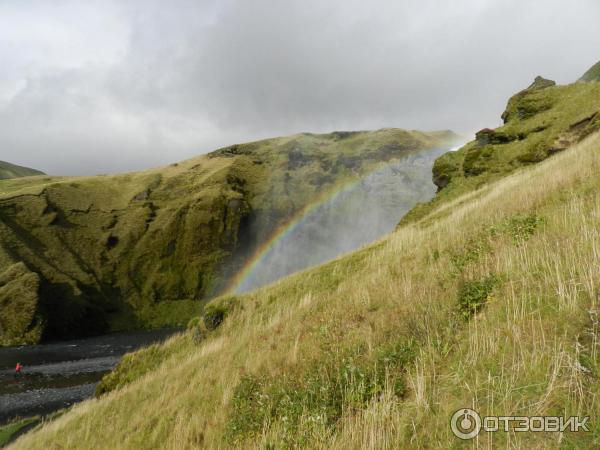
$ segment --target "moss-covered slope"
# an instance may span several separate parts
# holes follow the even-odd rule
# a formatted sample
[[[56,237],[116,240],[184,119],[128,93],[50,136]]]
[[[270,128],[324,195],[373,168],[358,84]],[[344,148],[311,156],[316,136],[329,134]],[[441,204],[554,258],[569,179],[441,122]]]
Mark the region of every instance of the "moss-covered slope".
[[[31,176],[39,175],[43,175],[43,172],[33,169],[12,164],[4,161],[0,161],[0,180]]]
[[[66,337],[117,329],[182,324],[201,307],[201,301],[219,290],[228,272],[233,272],[243,259],[284,220],[307,203],[318,193],[350,178],[357,178],[383,161],[400,158],[432,148],[450,146],[457,137],[450,132],[424,133],[388,129],[374,132],[336,133],[324,135],[304,134],[227,147],[211,154],[162,168],[131,174],[77,178],[41,177],[7,180],[0,182],[0,273],[19,263],[39,279],[35,305],[35,318],[24,329],[42,330],[45,337]],[[3,334],[3,342],[19,343],[22,336]]]
[[[476,134],[476,139],[455,152],[447,153],[436,160],[433,169],[433,179],[439,190],[438,194],[430,203],[419,205],[403,218],[401,224],[409,223],[421,218],[444,203],[466,192],[471,191],[522,167],[539,162],[557,153],[561,152],[600,129],[600,83],[594,82],[558,86],[552,81],[538,76],[530,86],[511,97],[502,116],[504,125],[496,129],[483,129]]]
[[[8,267],[4,272],[0,273],[0,312],[0,344],[30,344],[35,343],[40,339],[43,323],[38,311],[39,289],[39,276],[27,269],[23,263],[17,263]]]
[[[580,81],[586,82],[595,81],[600,81],[600,62],[598,62],[587,71],[580,79]]]

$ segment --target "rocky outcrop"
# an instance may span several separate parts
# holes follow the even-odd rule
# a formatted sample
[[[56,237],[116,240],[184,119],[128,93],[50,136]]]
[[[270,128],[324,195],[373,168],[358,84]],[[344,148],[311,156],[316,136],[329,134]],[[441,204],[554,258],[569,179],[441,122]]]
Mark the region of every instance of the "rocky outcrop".
[[[530,91],[548,88],[556,85],[556,82],[552,80],[546,79],[541,76],[537,76],[532,83],[525,91]]]
[[[530,86],[516,94],[509,100],[506,110],[502,113],[502,118],[505,124],[515,119],[522,120],[527,119],[539,113],[548,110],[554,105],[547,97],[530,96],[535,92],[552,87],[556,85],[555,81],[549,80],[538,75]]]

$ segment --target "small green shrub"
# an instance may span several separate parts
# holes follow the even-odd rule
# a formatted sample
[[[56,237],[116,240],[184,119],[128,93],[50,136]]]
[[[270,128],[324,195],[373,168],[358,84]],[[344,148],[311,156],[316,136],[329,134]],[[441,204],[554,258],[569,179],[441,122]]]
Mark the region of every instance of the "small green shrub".
[[[549,146],[543,142],[536,145],[532,145],[525,151],[515,158],[520,162],[526,164],[541,162],[549,156],[548,150]]]
[[[491,275],[484,279],[476,281],[463,281],[459,287],[457,298],[459,312],[463,318],[468,319],[481,310],[490,298],[493,290],[499,281],[498,277],[494,275]]]
[[[212,331],[219,327],[228,315],[238,306],[239,302],[238,298],[234,296],[227,296],[229,297],[219,298],[209,303],[203,308],[202,319],[207,330]]]
[[[526,215],[516,215],[486,229],[470,238],[460,250],[450,252],[450,261],[453,267],[453,271],[455,275],[463,273],[466,267],[477,261],[484,255],[492,251],[492,239],[498,236],[507,235],[511,237],[515,245],[520,245],[529,239],[536,231],[539,227],[545,223],[545,219],[535,214],[528,214]]]
[[[274,422],[280,423],[287,429],[290,442],[298,442],[301,422],[311,424],[318,427],[333,427],[347,409],[362,409],[373,399],[382,394],[387,387],[398,397],[402,397],[407,390],[403,375],[406,367],[416,356],[416,344],[414,339],[397,341],[380,349],[373,358],[368,359],[364,358],[362,349],[356,349],[341,356],[336,353],[331,353],[328,364],[314,367],[302,376],[298,377],[289,374],[279,377],[245,375],[240,381],[234,393],[231,411],[228,422],[228,435],[231,441],[258,433],[266,426]]]
[[[486,253],[487,253],[492,249],[486,235],[478,235],[468,240],[464,247],[458,252],[452,252],[450,255],[450,260],[454,268],[454,273],[462,273],[468,265],[476,261]]]
[[[545,223],[545,219],[542,217],[535,214],[530,214],[526,215],[519,215],[509,218],[498,225],[490,228],[489,232],[492,237],[502,233],[508,234],[512,239],[515,245],[519,245],[526,241],[535,233],[538,228]]]

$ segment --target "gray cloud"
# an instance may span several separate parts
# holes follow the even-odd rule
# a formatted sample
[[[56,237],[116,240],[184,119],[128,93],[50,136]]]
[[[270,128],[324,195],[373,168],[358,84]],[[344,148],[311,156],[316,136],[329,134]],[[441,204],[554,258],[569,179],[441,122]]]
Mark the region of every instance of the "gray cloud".
[[[541,74],[563,83],[573,81],[600,58],[600,5],[597,1],[513,0],[402,1],[243,0],[105,1],[77,1],[7,0],[0,4],[0,158],[55,173],[86,174],[138,169],[178,160],[235,142],[302,131],[376,128],[390,126],[424,129],[450,128],[467,134],[485,126],[497,125],[507,97]]]

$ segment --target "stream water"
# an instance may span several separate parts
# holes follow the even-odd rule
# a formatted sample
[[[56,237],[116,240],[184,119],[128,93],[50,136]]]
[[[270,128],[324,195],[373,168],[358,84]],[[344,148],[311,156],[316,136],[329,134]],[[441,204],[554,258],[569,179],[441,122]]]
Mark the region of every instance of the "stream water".
[[[93,396],[95,388],[101,377],[115,366],[123,354],[162,340],[179,330],[167,330],[143,331],[113,334],[89,338],[30,346],[0,348],[0,425],[4,424],[16,417],[22,417],[47,414]],[[15,366],[18,361],[23,365],[22,375],[15,378]]]

